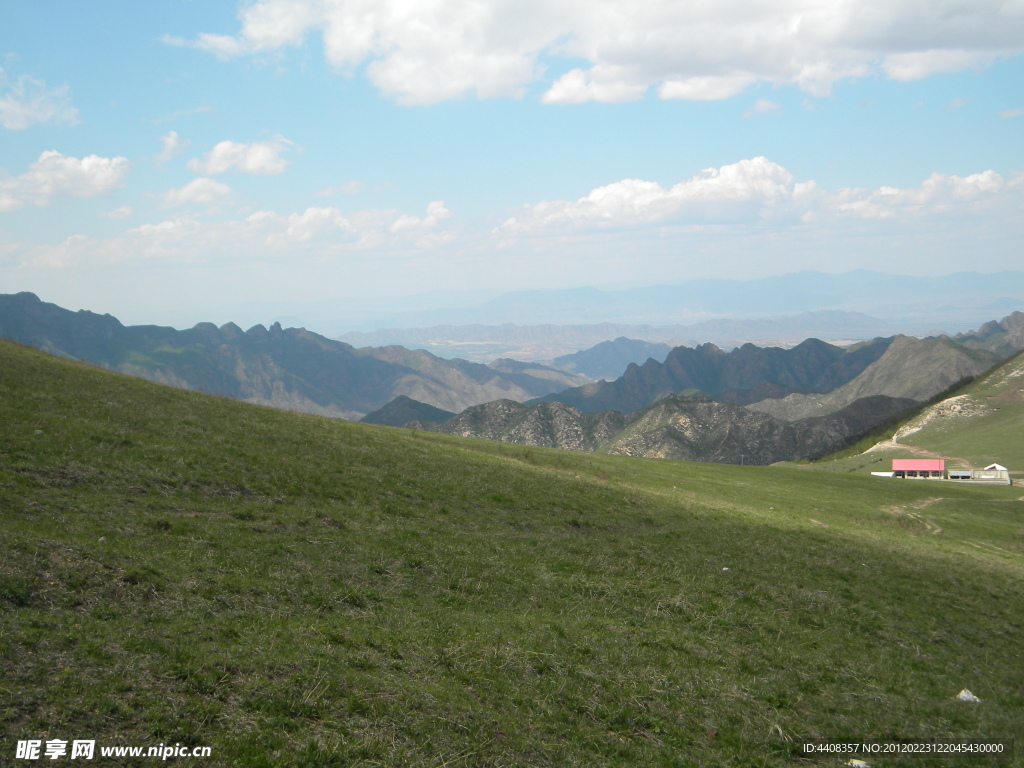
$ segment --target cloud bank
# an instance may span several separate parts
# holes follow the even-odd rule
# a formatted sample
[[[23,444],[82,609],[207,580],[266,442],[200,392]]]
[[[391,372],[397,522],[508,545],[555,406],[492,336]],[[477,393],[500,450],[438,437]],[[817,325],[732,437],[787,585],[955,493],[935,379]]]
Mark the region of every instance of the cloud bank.
[[[804,225],[831,219],[915,220],[935,216],[959,216],[988,211],[1007,214],[1024,209],[1024,174],[1018,173],[1006,179],[992,170],[964,177],[934,173],[916,188],[881,187],[877,189],[843,188],[833,191],[823,190],[813,181],[799,182],[783,167],[761,156],[717,168],[709,168],[667,189],[653,181],[626,179],[603,186],[576,200],[552,200],[524,206],[492,232],[499,237],[520,237],[566,232],[595,234],[602,231],[677,226],[700,226],[738,224]]]
[[[183,215],[137,226],[111,238],[97,238],[75,235],[56,245],[36,248],[22,263],[51,267],[87,264],[122,264],[155,261],[175,264],[224,263],[284,260],[287,264],[302,259],[328,262],[354,254],[398,255],[436,247],[452,239],[452,234],[442,229],[439,222],[452,216],[442,201],[434,201],[427,206],[426,215],[417,217],[395,210],[376,209],[345,211],[335,207],[310,207],[287,215],[265,210],[255,212],[243,218],[209,221]],[[167,205],[217,203],[231,192],[229,188],[209,179],[202,178],[166,195]]]
[[[827,95],[838,80],[875,74],[906,81],[988,65],[996,58],[1024,52],[1024,5],[1004,0],[946,0],[936,4],[910,0],[723,0],[702,3],[661,0],[627,3],[616,0],[437,0],[425,4],[398,0],[255,0],[240,6],[241,29],[235,36],[208,32],[191,41],[165,36],[165,43],[198,47],[226,59],[300,45],[313,34],[321,38],[326,59],[341,72],[350,73],[365,65],[366,74],[377,87],[403,103],[424,104],[465,97],[520,97],[529,86],[544,79],[546,67],[565,61],[586,63],[553,78],[541,99],[548,103],[615,102],[639,99],[652,87],[662,99],[712,100],[733,97],[755,82],[794,84],[813,96]]]
[[[990,268],[1009,268],[1018,261],[1020,239],[1024,234],[1024,168],[1006,176],[990,170],[964,176],[933,173],[916,186],[824,189],[812,180],[797,180],[791,171],[763,156],[700,171],[668,187],[646,179],[623,179],[596,188],[576,199],[532,202],[504,215],[497,226],[457,220],[442,200],[432,201],[420,215],[393,209],[345,209],[334,206],[311,206],[288,212],[234,208],[230,187],[205,176],[164,194],[166,206],[208,206],[201,215],[177,214],[104,238],[76,235],[56,244],[18,249],[23,267],[158,263],[209,267],[259,263],[287,274],[294,269],[359,270],[364,279],[391,280],[415,288],[426,280],[482,280],[495,274],[529,274],[533,280],[585,274],[620,280],[623,269],[658,272],[696,274],[727,261],[733,269],[754,270],[761,259],[783,258],[803,268],[855,256],[862,265],[899,270],[940,263],[951,269],[963,263],[966,254],[985,253]],[[19,205],[64,194],[95,195],[115,184],[117,159],[92,158],[94,166],[112,168],[103,182],[63,181],[44,190],[42,183],[19,177],[11,183],[22,186]],[[89,163],[53,154],[43,157],[33,173],[57,163],[74,169]]]
[[[81,159],[65,156],[56,151],[44,151],[25,173],[13,178],[0,178],[0,213],[13,211],[27,206],[46,207],[60,197],[95,198],[108,195],[121,184],[129,168],[128,160],[124,157],[107,158],[91,155]]]

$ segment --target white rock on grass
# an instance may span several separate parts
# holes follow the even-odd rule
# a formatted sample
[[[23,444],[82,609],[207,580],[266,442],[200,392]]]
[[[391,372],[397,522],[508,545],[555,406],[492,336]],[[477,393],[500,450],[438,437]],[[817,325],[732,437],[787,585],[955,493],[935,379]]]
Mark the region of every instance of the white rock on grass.
[[[843,765],[854,768],[870,768],[869,763],[858,759],[851,759]]]
[[[966,688],[957,693],[956,700],[965,702],[980,703],[982,699],[980,699],[967,689]]]

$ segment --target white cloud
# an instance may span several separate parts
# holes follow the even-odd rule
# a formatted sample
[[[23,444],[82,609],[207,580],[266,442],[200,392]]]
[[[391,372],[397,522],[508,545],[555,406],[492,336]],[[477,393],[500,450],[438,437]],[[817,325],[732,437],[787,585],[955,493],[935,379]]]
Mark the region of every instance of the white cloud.
[[[544,76],[544,61],[559,57],[588,62],[556,78],[542,98],[545,102],[622,101],[639,98],[653,86],[661,98],[708,100],[732,97],[756,81],[796,85],[814,96],[826,95],[837,80],[880,72],[900,81],[983,66],[1000,56],[1024,52],[1024,17],[1019,2],[1003,0],[951,0],[939,4],[910,0],[736,0],[703,3],[660,0],[626,3],[617,0],[434,0],[428,4],[398,0],[254,0],[239,6],[241,29],[237,35],[203,34],[193,41],[164,37],[166,43],[198,47],[223,58],[263,53],[303,43],[312,33],[320,35],[327,60],[342,72],[353,73],[363,66],[373,84],[404,103],[430,103],[473,95],[480,97],[517,97]]]
[[[37,247],[23,257],[23,265],[58,266],[93,263],[126,263],[153,260],[169,263],[198,263],[293,260],[324,262],[359,254],[403,255],[438,246],[454,239],[455,235],[439,225],[452,215],[441,201],[429,203],[425,216],[417,217],[395,210],[372,209],[345,211],[335,207],[312,207],[288,214],[260,210],[241,219],[204,221],[192,216],[175,216],[154,224],[145,224],[106,239],[75,235],[54,246]],[[203,186],[194,188],[196,196],[186,202],[208,202],[202,199]],[[188,198],[190,185],[175,191]]]
[[[1004,110],[999,113],[1001,118],[1006,119],[1010,119],[1022,116],[1024,116],[1024,108],[1017,108],[1019,109]]]
[[[612,77],[602,77],[600,70],[587,72],[581,69],[573,69],[559,78],[542,97],[543,103],[556,104],[571,104],[591,101],[612,102],[623,102],[636,100],[642,97],[648,86],[642,83],[623,82]]]
[[[81,159],[65,156],[55,151],[44,151],[25,173],[13,178],[0,178],[0,212],[13,211],[27,206],[46,207],[59,197],[93,198],[106,196],[121,184],[129,168],[128,160],[123,157],[107,158],[91,155]]]
[[[232,170],[261,175],[273,175],[283,172],[290,163],[279,155],[292,143],[280,137],[270,141],[247,143],[240,143],[228,140],[219,142],[213,149],[202,158],[190,160],[187,167],[194,172],[209,175],[215,175]]]
[[[155,161],[158,166],[162,165],[174,157],[178,155],[188,146],[189,142],[181,139],[176,131],[171,130],[161,138],[161,152],[156,156]]]
[[[744,113],[743,117],[753,117],[753,116],[769,114],[777,111],[780,109],[780,105],[767,99],[758,99],[750,110]]]
[[[129,217],[134,213],[134,209],[132,207],[125,205],[102,214],[106,218],[114,220],[121,220]]]
[[[44,82],[27,75],[22,75],[12,82],[0,67],[0,122],[5,128],[15,130],[25,129],[35,124],[58,123],[75,124],[79,122],[77,110],[71,103],[67,86],[48,88]]]
[[[169,190],[165,195],[165,204],[170,207],[175,207],[185,205],[211,205],[230,197],[232,191],[229,186],[206,177],[201,177],[193,180],[180,188]]]
[[[906,81],[922,79],[935,74],[949,74],[988,64],[995,57],[993,53],[965,50],[944,50],[940,49],[901,53],[895,53],[886,57],[883,63],[883,69],[892,79]]]
[[[697,100],[702,101],[719,100],[729,98],[740,93],[758,78],[745,74],[740,75],[714,76],[696,76],[666,80],[658,88],[659,98],[666,99]]]
[[[904,189],[885,186],[876,189],[844,188],[831,192],[820,188],[814,181],[796,182],[788,170],[762,156],[717,168],[706,169],[668,189],[654,182],[628,178],[593,190],[586,196],[574,201],[548,201],[525,206],[492,232],[501,239],[567,233],[597,233],[618,230],[689,226],[694,227],[738,224],[778,226],[803,225],[814,221],[852,219],[871,220],[890,219],[903,221],[973,214],[1000,207],[1004,211],[1019,211],[1024,203],[1024,177],[1015,176],[1008,180],[992,170],[964,177],[934,173],[917,187]]]
[[[443,201],[433,201],[427,205],[427,215],[423,217],[416,217],[404,214],[397,219],[391,224],[390,229],[393,233],[403,230],[430,228],[435,226],[441,221],[450,218],[452,214],[446,207]]]
[[[1002,202],[1001,198],[1020,197],[1020,184],[1012,179],[1008,183],[999,173],[990,170],[964,177],[934,173],[915,188],[904,189],[884,186],[874,190],[847,188],[822,198],[822,211],[865,219],[891,219],[915,217],[943,216],[967,214]]]
[[[246,221],[252,232],[262,238],[269,248],[307,246],[320,255],[335,254],[351,250],[365,250],[423,248],[451,238],[451,233],[438,232],[440,222],[452,216],[441,200],[429,203],[424,217],[418,217],[393,210],[379,210],[373,209],[345,212],[335,207],[313,207],[285,216],[266,211],[253,214]]]
[[[783,168],[761,156],[718,168],[708,168],[667,190],[655,182],[633,179],[625,179],[593,190],[585,197],[575,201],[550,201],[527,206],[514,217],[507,220],[497,231],[502,234],[522,234],[551,228],[596,229],[618,228],[681,222],[720,223],[757,217],[762,209],[791,199],[794,192],[793,177]]]

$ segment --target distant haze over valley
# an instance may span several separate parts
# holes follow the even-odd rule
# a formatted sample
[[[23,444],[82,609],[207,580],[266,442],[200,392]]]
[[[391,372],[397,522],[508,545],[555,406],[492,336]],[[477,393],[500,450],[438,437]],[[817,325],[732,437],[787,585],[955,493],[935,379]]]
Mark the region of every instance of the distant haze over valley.
[[[498,326],[474,325],[381,330],[370,332],[350,332],[338,338],[355,346],[377,346],[395,344],[428,350],[437,356],[485,362],[500,357],[512,357],[516,359],[557,362],[573,353],[615,338],[623,337],[666,347],[683,345],[692,346],[708,341],[727,348],[749,343],[786,347],[793,346],[810,337],[843,343],[899,333],[902,326],[897,321],[888,321],[858,313],[838,310],[820,310],[791,316],[711,320],[691,325],[635,325],[608,323],[588,325],[516,325],[511,323]]]
[[[543,288],[502,293],[491,291],[444,291],[398,296],[368,294],[313,301],[250,301],[210,306],[202,311],[120,311],[114,306],[87,307],[97,312],[111,312],[130,324],[157,323],[186,329],[201,321],[238,323],[241,327],[279,322],[285,327],[301,327],[360,346],[412,342],[397,335],[396,330],[431,330],[441,326],[615,326],[611,331],[595,330],[576,349],[621,335],[653,341],[690,341],[694,342],[765,341],[787,337],[758,335],[759,329],[708,328],[717,337],[649,338],[627,331],[628,326],[696,326],[698,334],[709,321],[790,318],[810,312],[844,312],[870,316],[849,323],[856,333],[953,333],[1008,314],[1024,305],[1024,270],[986,274],[974,270],[944,275],[900,275],[861,269],[835,274],[807,271],[753,279],[733,278],[702,279],[670,284],[624,287]],[[834,317],[818,331],[795,333],[796,342],[810,334],[839,341],[843,337]],[[452,333],[452,342],[491,341],[489,337],[470,338]],[[355,337],[355,332],[378,332],[372,337]],[[424,346],[439,355],[444,349]],[[859,327],[874,322],[875,328]]]
[[[610,290],[587,288],[512,292],[471,305],[387,314],[354,313],[322,303],[306,309],[307,324],[326,334],[348,323],[349,329],[336,337],[357,347],[393,344],[426,349],[441,357],[460,357],[484,363],[502,355],[527,360],[550,360],[620,336],[656,343],[693,345],[711,342],[727,348],[749,342],[764,345],[791,346],[810,336],[836,342],[861,340],[900,333],[915,335],[951,334],[1024,307],[1024,272],[979,273],[965,272],[942,276],[905,276],[860,270],[837,274],[806,272],[756,279],[701,279],[679,284]],[[300,321],[301,313],[288,319]]]

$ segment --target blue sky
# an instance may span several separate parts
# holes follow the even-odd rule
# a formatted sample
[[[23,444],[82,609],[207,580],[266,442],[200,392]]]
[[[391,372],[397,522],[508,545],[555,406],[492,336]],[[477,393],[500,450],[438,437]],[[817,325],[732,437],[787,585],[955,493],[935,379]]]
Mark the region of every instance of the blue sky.
[[[1024,3],[971,0],[925,3],[908,0],[724,0],[718,3],[435,0],[413,4],[396,0],[263,0],[245,3],[156,0],[144,2],[5,2],[0,9],[0,292],[30,290],[63,306],[109,311],[132,323],[173,314],[179,324],[223,317],[223,307],[244,302],[351,300],[401,307],[403,295],[433,291],[659,284],[697,277],[765,276],[807,269],[838,272],[861,267],[899,273],[1020,269],[1024,231]]]

